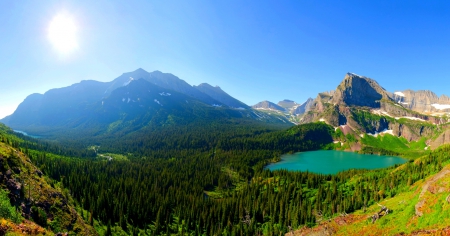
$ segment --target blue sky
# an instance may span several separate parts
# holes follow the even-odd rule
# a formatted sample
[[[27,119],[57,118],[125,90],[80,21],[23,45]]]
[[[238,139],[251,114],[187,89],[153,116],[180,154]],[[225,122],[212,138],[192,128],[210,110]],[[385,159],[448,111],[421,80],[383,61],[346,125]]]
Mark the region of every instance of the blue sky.
[[[417,90],[424,89],[432,90],[439,95],[444,94],[450,95],[450,2],[446,1],[235,1],[231,0],[201,1],[60,1],[0,1],[0,95],[0,117],[10,114],[31,93],[43,93],[52,88],[64,87],[83,80],[110,81],[122,74],[140,68],[150,71],[158,70],[174,74],[192,85],[197,85],[203,82],[219,86],[231,95],[250,105],[265,100],[276,102],[286,98],[301,102],[322,92],[335,89],[348,71],[375,79],[385,88],[390,91],[409,89]],[[71,16],[77,28],[78,49],[64,56],[54,48],[47,36],[48,27],[53,18],[62,12]]]

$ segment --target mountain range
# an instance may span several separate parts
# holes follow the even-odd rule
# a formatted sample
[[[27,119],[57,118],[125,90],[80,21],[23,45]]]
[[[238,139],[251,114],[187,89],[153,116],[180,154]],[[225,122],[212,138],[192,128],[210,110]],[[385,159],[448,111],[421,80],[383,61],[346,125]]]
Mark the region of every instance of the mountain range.
[[[315,99],[310,98],[302,104],[286,99],[277,103],[263,101],[250,107],[227,93],[219,87],[203,83],[197,86],[192,86],[172,74],[155,71],[150,73],[142,69],[138,69],[132,72],[125,73],[110,82],[85,81],[62,88],[50,90],[44,94],[31,94],[22,102],[14,113],[0,121],[15,129],[29,133],[50,136],[60,134],[88,133],[95,136],[123,132],[127,133],[150,127],[163,127],[189,124],[195,121],[205,122],[233,120],[243,120],[266,123],[281,124],[288,126],[312,122],[323,121],[335,127],[343,127],[346,132],[375,134],[388,130],[397,136],[401,136],[409,140],[416,140],[424,136],[435,134],[435,127],[448,122],[447,113],[450,109],[450,98],[444,95],[440,97],[430,91],[416,91],[408,90],[392,92],[387,91],[373,79],[348,72],[334,91],[319,93]],[[437,139],[430,139],[428,143],[435,147],[450,140],[450,134],[439,133]]]
[[[136,130],[150,126],[162,126],[187,124],[195,120],[208,120],[241,119],[272,123],[291,124],[286,116],[272,115],[254,110],[245,104],[229,95],[219,87],[214,87],[206,83],[196,86],[192,86],[172,74],[155,71],[150,73],[138,68],[136,71],[125,73],[110,82],[84,81],[64,88],[52,89],[43,94],[31,94],[21,103],[13,114],[0,121],[17,130],[21,130],[31,134],[50,135],[54,133],[64,133],[77,131],[78,133],[87,132],[94,135],[119,131],[123,129],[130,130]]]

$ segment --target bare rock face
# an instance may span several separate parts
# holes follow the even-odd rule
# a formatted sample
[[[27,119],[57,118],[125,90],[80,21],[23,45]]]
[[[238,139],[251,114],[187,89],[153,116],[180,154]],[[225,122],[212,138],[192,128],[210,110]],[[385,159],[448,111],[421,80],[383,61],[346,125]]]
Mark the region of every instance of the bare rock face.
[[[303,114],[309,111],[311,108],[313,104],[314,100],[312,98],[308,98],[304,103],[300,105],[295,107],[291,110],[292,114],[297,115]]]
[[[404,90],[406,91],[396,92],[393,95],[393,99],[397,102],[401,104],[406,108],[419,112],[423,113],[444,112],[450,112],[450,98],[445,95],[439,97],[434,93],[432,91],[424,90],[415,91],[411,90]]]
[[[445,143],[450,143],[450,130],[445,130],[443,133],[438,136],[438,138],[437,138],[430,143],[431,148],[434,149]]]
[[[380,108],[380,100],[384,99],[389,100],[391,99],[387,91],[379,85],[376,81],[366,77],[350,73],[347,73],[344,79],[341,83],[337,88],[332,100],[333,104],[343,104],[351,106],[362,106],[374,108]]]

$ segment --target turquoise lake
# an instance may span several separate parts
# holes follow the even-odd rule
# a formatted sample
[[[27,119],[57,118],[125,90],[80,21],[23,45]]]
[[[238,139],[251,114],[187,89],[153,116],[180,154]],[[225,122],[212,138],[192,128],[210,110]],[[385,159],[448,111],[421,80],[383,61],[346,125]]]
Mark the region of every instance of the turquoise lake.
[[[280,162],[274,163],[267,166],[268,169],[273,170],[284,169],[292,171],[306,171],[324,174],[334,174],[344,170],[355,169],[372,169],[383,168],[395,165],[396,164],[404,164],[407,160],[399,157],[376,155],[360,154],[352,152],[337,151],[331,150],[321,150],[317,151],[299,152],[299,153],[283,155]]]

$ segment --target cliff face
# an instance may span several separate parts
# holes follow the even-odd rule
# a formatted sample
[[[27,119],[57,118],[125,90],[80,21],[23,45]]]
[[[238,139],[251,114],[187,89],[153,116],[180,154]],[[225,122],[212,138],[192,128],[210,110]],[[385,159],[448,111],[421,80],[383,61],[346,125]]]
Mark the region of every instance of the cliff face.
[[[445,95],[439,97],[434,93],[432,91],[424,90],[415,91],[411,90],[404,90],[406,91],[396,92],[393,95],[393,99],[397,102],[401,104],[406,108],[422,113],[450,112],[450,98]]]

